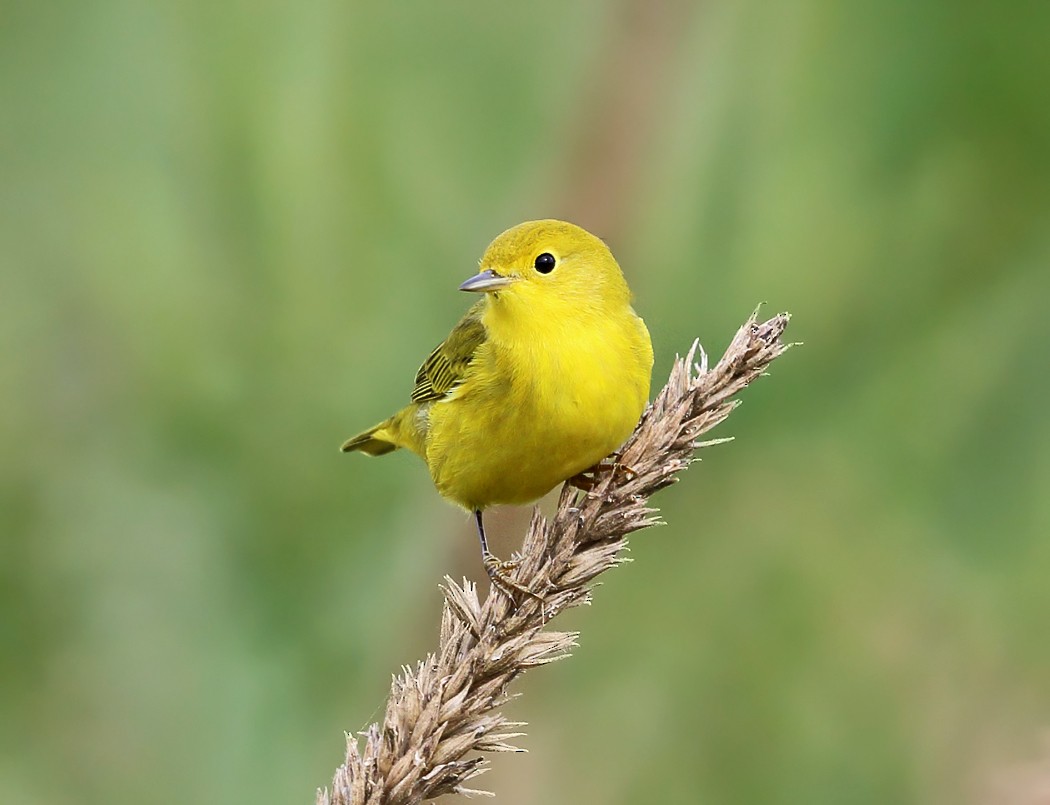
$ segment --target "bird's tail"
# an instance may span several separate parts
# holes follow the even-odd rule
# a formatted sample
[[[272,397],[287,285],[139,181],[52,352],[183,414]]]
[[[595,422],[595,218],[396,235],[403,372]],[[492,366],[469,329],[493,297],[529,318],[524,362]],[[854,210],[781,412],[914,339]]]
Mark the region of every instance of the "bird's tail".
[[[385,421],[347,440],[341,447],[342,452],[360,451],[368,455],[377,456],[392,452],[400,446],[394,442],[388,430],[390,419]]]

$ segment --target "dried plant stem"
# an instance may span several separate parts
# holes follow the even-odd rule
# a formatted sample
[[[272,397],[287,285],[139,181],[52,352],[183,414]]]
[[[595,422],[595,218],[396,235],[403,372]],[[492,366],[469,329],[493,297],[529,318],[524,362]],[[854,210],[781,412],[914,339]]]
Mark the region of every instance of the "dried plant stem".
[[[439,647],[413,669],[406,668],[394,681],[382,724],[369,727],[363,752],[355,736],[347,736],[346,759],[334,775],[331,790],[318,791],[317,805],[408,805],[450,793],[477,794],[465,784],[486,769],[484,753],[518,751],[511,743],[522,724],[506,720],[497,710],[511,698],[507,686],[527,669],[567,657],[576,640],[576,633],[545,630],[546,624],[564,609],[590,601],[590,583],[601,573],[621,562],[628,534],[658,522],[656,510],[647,506],[650,495],[676,481],[677,474],[691,463],[695,449],[726,440],[700,442],[697,438],[724,420],[739,402],[731,399],[791,346],[781,340],[790,316],[783,313],[759,324],[756,311],[740,328],[722,359],[711,369],[698,342],[673,367],[669,379],[621,451],[616,466],[598,472],[593,488],[585,493],[565,484],[552,522],[535,510],[513,577],[517,583],[543,594],[544,603],[525,597],[516,605],[495,589],[481,603],[475,584],[446,579]]]

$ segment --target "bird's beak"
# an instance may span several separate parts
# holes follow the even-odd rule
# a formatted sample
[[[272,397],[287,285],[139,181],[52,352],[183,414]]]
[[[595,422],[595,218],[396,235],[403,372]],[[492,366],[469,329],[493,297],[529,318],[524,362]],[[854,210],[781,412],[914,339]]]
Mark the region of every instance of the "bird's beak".
[[[506,287],[514,280],[510,277],[502,276],[496,273],[491,269],[487,269],[467,280],[459,286],[459,290],[473,292],[492,292]]]

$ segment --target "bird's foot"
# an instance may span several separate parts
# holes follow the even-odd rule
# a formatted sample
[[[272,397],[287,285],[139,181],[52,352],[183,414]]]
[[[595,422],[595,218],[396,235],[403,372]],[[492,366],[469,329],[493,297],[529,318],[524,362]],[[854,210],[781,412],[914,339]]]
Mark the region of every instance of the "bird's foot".
[[[511,573],[519,564],[519,560],[511,560],[507,561],[501,560],[489,552],[484,552],[483,557],[483,562],[487,573],[494,586],[516,603],[514,593],[529,597],[545,605],[546,601],[543,596],[511,579]]]
[[[568,479],[568,483],[585,492],[593,491],[598,484],[602,473],[609,473],[615,478],[617,474],[622,474],[624,481],[630,481],[637,477],[638,473],[631,467],[621,462],[619,454],[614,454],[609,458],[601,461],[592,467]]]

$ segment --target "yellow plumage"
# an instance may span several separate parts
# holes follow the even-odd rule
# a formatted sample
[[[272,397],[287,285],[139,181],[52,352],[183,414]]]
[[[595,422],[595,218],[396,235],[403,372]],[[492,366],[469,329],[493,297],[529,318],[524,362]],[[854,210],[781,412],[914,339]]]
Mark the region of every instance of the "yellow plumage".
[[[547,220],[522,223],[496,237],[481,259],[481,272],[460,287],[483,295],[419,369],[410,404],[390,418],[344,443],[343,449],[379,455],[404,446],[424,458],[438,491],[450,500],[476,513],[486,555],[480,512],[490,505],[533,501],[563,481],[595,465],[621,445],[637,423],[648,398],[653,355],[648,330],[630,306],[631,295],[619,267],[603,241],[566,221]]]

